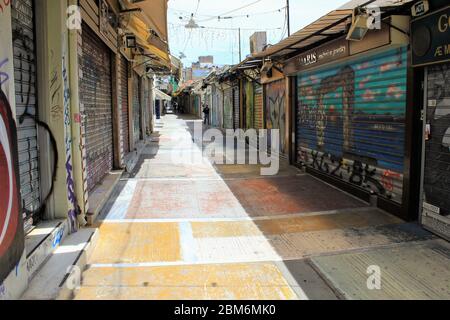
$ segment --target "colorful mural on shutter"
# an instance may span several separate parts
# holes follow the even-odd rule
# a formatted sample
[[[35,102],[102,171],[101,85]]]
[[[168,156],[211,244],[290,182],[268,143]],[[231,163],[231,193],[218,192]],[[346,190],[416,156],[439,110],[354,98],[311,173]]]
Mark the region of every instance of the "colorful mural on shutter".
[[[233,129],[233,89],[230,87],[224,90],[224,128],[227,129]]]
[[[266,85],[266,89],[265,96],[266,94],[265,105],[265,113],[266,129],[271,130],[276,130],[277,128],[280,132],[280,153],[286,153],[285,130],[286,132],[286,84],[285,79],[273,82]],[[269,144],[272,140],[269,138]],[[270,138],[270,131],[269,132],[269,136]]]
[[[366,56],[318,70],[304,72],[298,76],[298,130],[297,134],[298,148],[298,160],[310,167],[398,203],[402,202],[405,138],[405,122],[407,78],[407,47],[402,47],[374,55]]]
[[[428,69],[428,89],[427,94],[428,98],[426,139],[425,152],[424,193],[424,202],[440,209],[440,214],[446,216],[450,216],[450,64],[434,66]]]

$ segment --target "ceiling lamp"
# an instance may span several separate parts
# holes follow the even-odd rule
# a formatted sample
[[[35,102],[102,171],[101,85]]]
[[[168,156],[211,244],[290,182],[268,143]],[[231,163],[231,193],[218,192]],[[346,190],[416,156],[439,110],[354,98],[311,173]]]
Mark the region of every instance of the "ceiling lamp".
[[[199,28],[199,25],[195,22],[194,18],[194,14],[191,14],[191,17],[187,25],[185,25],[185,28],[190,29],[194,29]]]

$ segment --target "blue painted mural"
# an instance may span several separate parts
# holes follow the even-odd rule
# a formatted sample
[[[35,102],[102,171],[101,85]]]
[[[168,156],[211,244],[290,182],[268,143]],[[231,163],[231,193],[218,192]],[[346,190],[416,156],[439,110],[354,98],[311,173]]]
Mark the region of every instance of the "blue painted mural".
[[[398,202],[402,201],[403,175],[405,144],[405,122],[407,79],[407,48],[396,48],[374,55],[366,56],[327,67],[301,73],[298,77],[298,160],[306,165]]]

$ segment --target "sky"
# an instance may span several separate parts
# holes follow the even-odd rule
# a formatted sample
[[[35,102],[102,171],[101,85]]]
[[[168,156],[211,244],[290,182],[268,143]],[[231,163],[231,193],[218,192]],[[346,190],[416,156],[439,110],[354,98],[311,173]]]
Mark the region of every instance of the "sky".
[[[227,65],[239,63],[239,32],[237,28],[241,28],[241,42],[242,60],[250,53],[249,37],[256,31],[267,31],[268,43],[275,44],[287,36],[286,19],[286,0],[169,0],[168,5],[169,42],[171,53],[179,58],[182,52],[187,57],[182,59],[184,65],[188,66],[197,61],[199,56],[208,55],[214,55],[216,65]],[[345,4],[349,0],[290,0],[291,33],[295,32],[333,10]],[[194,19],[201,28],[195,29],[184,28],[193,12]],[[228,19],[217,19],[219,15]]]

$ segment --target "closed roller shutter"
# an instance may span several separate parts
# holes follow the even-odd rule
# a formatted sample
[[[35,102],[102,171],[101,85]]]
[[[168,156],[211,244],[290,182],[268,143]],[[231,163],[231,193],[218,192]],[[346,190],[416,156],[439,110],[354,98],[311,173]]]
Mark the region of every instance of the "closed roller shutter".
[[[83,25],[82,33],[83,49],[82,67],[83,77],[81,84],[81,96],[85,109],[86,148],[87,154],[87,183],[89,192],[113,169],[113,137],[111,68],[111,54],[109,49],[102,41],[87,25]]]
[[[250,129],[254,128],[254,88],[253,83],[246,80],[245,79],[243,86],[243,105],[244,111],[243,109],[244,121],[244,129]]]
[[[425,149],[424,176],[424,199],[422,220],[425,226],[444,237],[450,240],[450,64],[428,67],[427,78],[427,120]]]
[[[286,84],[285,79],[273,82],[266,85],[265,96],[265,121],[266,129],[271,130],[279,130],[279,138],[280,136],[279,144],[281,156],[284,158],[287,158],[286,131],[286,116],[287,112],[286,107],[287,107],[286,100]],[[269,130],[269,145],[271,145],[271,135]]]
[[[263,114],[263,89],[261,85],[254,83],[255,89],[255,98],[254,96],[255,104],[255,117],[254,128],[257,129],[264,129]]]
[[[15,88],[16,98],[16,112],[18,131],[18,145],[20,177],[20,191],[24,208],[29,211],[33,211],[39,208],[41,196],[40,191],[39,153],[38,146],[38,131],[36,123],[32,118],[26,117],[22,123],[19,122],[20,116],[27,112],[32,115],[37,115],[36,69],[35,33],[34,28],[34,1],[30,0],[14,0],[11,4],[13,39],[14,65]],[[33,217],[24,213],[25,223],[25,228],[28,230],[33,221]]]
[[[390,50],[370,56],[366,55],[347,62],[336,63],[332,66],[301,73],[298,77],[298,95],[299,103],[297,128],[298,160],[309,168],[341,180],[387,199],[402,203],[404,162],[405,152],[405,125],[407,74],[407,48],[390,49]]]
[[[129,67],[127,59],[121,55],[120,64],[120,80],[121,102],[121,110],[122,118],[121,116],[122,136],[122,141],[123,151],[124,156],[130,152],[129,135],[130,130],[129,129],[129,114],[128,83]]]
[[[140,94],[140,90],[141,86],[139,77],[137,73],[133,71],[132,73],[133,81],[133,134],[134,144],[138,143],[141,138],[141,111]]]
[[[236,129],[240,128],[240,93],[239,86],[235,86],[233,89],[233,98],[234,118],[234,129]]]
[[[228,87],[225,91],[224,98],[224,128],[227,129],[233,129],[233,89]]]

